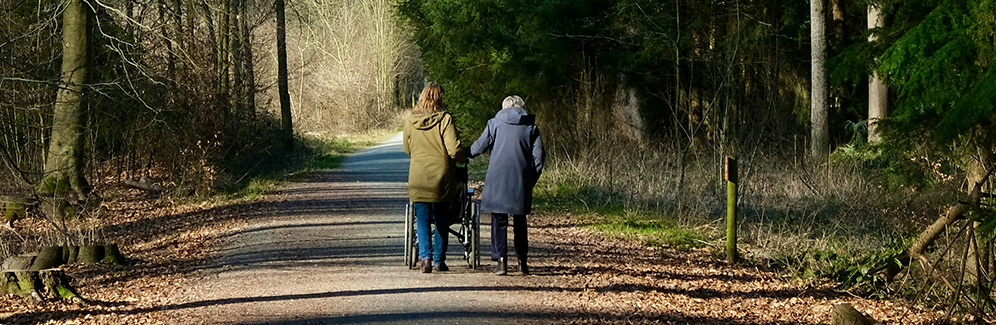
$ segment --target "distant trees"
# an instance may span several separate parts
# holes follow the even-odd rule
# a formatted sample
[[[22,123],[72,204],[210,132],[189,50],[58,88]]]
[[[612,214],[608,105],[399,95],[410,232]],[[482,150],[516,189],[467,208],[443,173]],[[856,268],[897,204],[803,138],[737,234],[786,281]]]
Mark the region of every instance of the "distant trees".
[[[565,151],[601,147],[592,141],[602,141],[621,133],[611,125],[628,125],[640,135],[631,137],[647,143],[681,144],[696,143],[696,148],[735,151],[748,142],[787,139],[802,148],[806,137],[794,138],[809,125],[809,92],[806,72],[809,66],[808,2],[711,2],[672,0],[629,2],[606,0],[519,2],[466,1],[454,3],[419,0],[403,0],[398,9],[412,28],[428,73],[447,88],[448,105],[464,129],[477,129],[495,110],[504,93],[522,93],[538,115],[557,118],[537,119],[562,132],[548,132],[554,144],[563,144]],[[796,153],[789,150],[788,155],[805,155],[806,149]],[[586,121],[595,125],[577,125]]]
[[[100,0],[46,0],[33,2],[0,0],[0,126],[0,195],[67,188],[80,196],[87,192],[87,180],[102,182],[148,177],[166,186],[170,193],[206,193],[239,180],[225,174],[244,173],[257,163],[246,158],[258,152],[270,152],[268,141],[294,137],[292,126],[329,134],[339,131],[355,131],[392,123],[396,105],[405,105],[410,92],[422,79],[415,52],[394,20],[391,2],[354,0],[345,2],[301,1],[285,5],[271,0]],[[293,96],[305,106],[294,109],[309,121],[292,125],[290,101]],[[75,17],[79,9],[86,14],[83,18]],[[289,11],[296,17],[285,17],[282,11]],[[289,86],[289,80],[302,80]]]

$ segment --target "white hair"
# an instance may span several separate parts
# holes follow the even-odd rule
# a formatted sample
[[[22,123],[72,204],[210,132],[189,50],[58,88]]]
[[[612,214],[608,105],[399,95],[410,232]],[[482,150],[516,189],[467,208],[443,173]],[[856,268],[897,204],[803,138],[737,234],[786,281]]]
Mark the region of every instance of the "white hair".
[[[513,95],[505,98],[502,103],[502,109],[504,109],[512,107],[519,107],[524,108],[525,104],[523,99],[519,96],[515,95]]]

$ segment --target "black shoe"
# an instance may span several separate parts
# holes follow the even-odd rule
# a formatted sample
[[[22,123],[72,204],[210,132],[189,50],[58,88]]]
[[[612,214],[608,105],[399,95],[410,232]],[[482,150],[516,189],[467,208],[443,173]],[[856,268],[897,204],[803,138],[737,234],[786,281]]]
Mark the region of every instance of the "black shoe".
[[[449,269],[447,265],[443,262],[439,263],[441,264],[436,265],[433,267],[435,271],[446,272],[444,271],[449,271]]]
[[[528,267],[526,263],[526,259],[522,258],[520,258],[519,261],[519,268],[520,272],[524,275],[530,275],[530,273]]]
[[[431,273],[432,271],[432,265],[431,260],[427,259],[423,259],[420,265],[420,269],[422,273]]]
[[[507,275],[507,258],[505,257],[500,257],[497,262],[498,263],[493,274],[502,276]]]

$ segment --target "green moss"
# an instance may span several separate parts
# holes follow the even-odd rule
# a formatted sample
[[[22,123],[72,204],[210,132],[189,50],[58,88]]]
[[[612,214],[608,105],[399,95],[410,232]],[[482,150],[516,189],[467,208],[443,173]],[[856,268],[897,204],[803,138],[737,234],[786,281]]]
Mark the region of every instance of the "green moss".
[[[4,221],[13,221],[21,219],[25,217],[26,213],[26,207],[24,204],[13,202],[5,204]]]
[[[56,285],[55,288],[56,293],[59,298],[67,299],[72,298],[78,297],[78,295],[70,288],[66,287],[62,285]]]
[[[0,273],[0,290],[0,294],[20,294],[20,288],[18,282],[14,273],[10,272]]]
[[[69,193],[71,183],[67,177],[59,176],[47,176],[38,184],[37,189],[39,195],[46,196],[64,196]]]
[[[18,272],[17,291],[12,293],[20,296],[24,296],[28,295],[36,290],[37,286],[36,284],[37,278],[29,275],[28,272]]]

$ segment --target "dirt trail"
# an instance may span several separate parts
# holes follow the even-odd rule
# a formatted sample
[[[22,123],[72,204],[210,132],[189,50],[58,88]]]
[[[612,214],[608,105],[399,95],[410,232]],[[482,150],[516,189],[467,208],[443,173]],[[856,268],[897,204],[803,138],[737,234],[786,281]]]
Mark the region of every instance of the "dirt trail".
[[[532,288],[527,277],[495,277],[485,270],[471,271],[462,260],[462,247],[451,245],[448,256],[451,271],[426,274],[408,270],[402,263],[403,212],[407,197],[408,157],[401,151],[400,134],[384,144],[351,155],[338,170],[317,174],[308,181],[292,184],[266,197],[253,214],[268,216],[254,218],[250,226],[223,242],[220,260],[201,271],[197,286],[188,288],[178,294],[177,300],[186,301],[173,306],[171,318],[182,322],[233,323],[385,323],[409,321],[463,323],[547,322],[557,311],[545,304],[543,297],[552,291]]]

